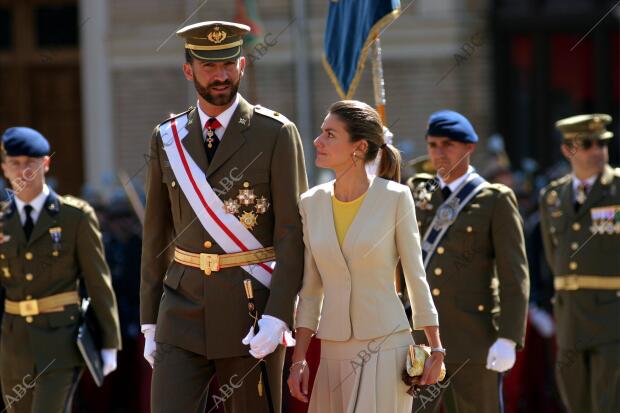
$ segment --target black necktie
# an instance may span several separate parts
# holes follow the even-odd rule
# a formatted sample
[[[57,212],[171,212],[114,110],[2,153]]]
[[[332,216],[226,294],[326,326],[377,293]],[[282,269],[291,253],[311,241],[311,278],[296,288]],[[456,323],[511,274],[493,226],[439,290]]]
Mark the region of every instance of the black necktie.
[[[26,235],[26,239],[29,240],[32,233],[34,227],[34,223],[32,218],[31,215],[32,210],[33,212],[33,207],[28,204],[24,206],[24,210],[26,214],[26,219],[23,227],[25,235]]]
[[[218,137],[214,131],[222,126],[219,121],[215,118],[209,118],[205,124],[206,136],[204,141],[204,145],[208,161],[211,163],[216,151],[220,141]]]
[[[443,196],[444,200],[447,200],[449,196],[450,196],[452,192],[449,187],[447,185],[443,187],[441,191]]]

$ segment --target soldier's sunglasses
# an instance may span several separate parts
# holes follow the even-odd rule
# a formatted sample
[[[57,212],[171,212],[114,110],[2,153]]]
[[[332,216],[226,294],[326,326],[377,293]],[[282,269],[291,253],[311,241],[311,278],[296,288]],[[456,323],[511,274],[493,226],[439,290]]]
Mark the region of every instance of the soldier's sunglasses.
[[[589,150],[592,146],[596,144],[599,148],[603,148],[606,147],[608,143],[607,140],[593,139],[580,139],[575,141],[576,145],[583,149],[584,150]]]

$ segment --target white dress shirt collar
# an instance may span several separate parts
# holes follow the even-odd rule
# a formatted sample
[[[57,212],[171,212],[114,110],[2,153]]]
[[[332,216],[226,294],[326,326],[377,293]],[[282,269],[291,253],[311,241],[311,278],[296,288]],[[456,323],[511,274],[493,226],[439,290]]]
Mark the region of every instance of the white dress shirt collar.
[[[38,195],[31,201],[28,204],[32,206],[31,217],[34,223],[36,223],[45,203],[50,191],[49,187],[45,184],[44,184],[42,192]],[[26,203],[23,201],[16,195],[15,197],[15,201],[19,214],[22,225],[24,225],[26,218],[26,213],[24,209]]]
[[[572,183],[573,193],[577,193],[578,188],[582,183],[586,185],[588,191],[591,189],[596,180],[598,176],[598,174],[593,175],[583,181],[576,177],[576,176],[573,172],[572,177]]]
[[[439,180],[441,188],[442,190],[446,185],[450,188],[451,192],[454,192],[473,171],[474,173],[474,168],[470,165],[465,173],[460,177],[456,179],[452,182],[450,184],[446,184],[442,177],[438,175]]]
[[[214,130],[216,134],[220,140],[220,142],[223,137],[226,129],[232,117],[239,104],[240,96],[238,92],[232,105],[224,111],[217,116],[216,118],[222,126]],[[203,131],[203,137],[205,133],[204,128],[207,121],[211,117],[204,112],[201,108],[198,101],[197,106],[200,120],[201,128]]]

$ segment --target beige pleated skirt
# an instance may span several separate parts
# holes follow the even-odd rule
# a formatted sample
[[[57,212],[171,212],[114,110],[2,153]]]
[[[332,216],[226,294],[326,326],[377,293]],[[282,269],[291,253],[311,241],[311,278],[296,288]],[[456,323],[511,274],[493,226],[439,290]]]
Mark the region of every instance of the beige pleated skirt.
[[[410,331],[402,331],[384,337],[371,340],[361,340],[351,339],[345,342],[337,341],[321,340],[321,358],[313,388],[308,413],[411,413],[413,398],[407,392],[408,387],[402,382],[402,372],[405,366],[408,346],[414,343]]]

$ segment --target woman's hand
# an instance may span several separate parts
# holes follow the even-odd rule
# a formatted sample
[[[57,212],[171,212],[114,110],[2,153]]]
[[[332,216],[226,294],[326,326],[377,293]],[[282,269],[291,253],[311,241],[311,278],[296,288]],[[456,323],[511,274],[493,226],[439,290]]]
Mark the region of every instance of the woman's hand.
[[[309,366],[305,360],[301,360],[292,364],[289,371],[289,376],[287,382],[289,389],[291,395],[297,399],[305,403],[308,403],[308,398],[309,372]]]
[[[421,385],[429,385],[437,383],[441,372],[441,368],[444,358],[444,354],[440,352],[433,352],[430,357],[426,360],[422,376],[418,384]]]

